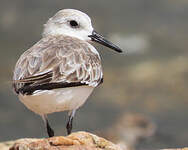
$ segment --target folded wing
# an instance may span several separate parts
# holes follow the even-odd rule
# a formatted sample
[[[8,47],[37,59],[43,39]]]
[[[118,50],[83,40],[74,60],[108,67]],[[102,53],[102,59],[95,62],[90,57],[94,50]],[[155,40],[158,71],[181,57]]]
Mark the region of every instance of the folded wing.
[[[55,37],[47,37],[42,39],[22,55],[16,64],[13,79],[13,87],[16,93],[27,94],[31,94],[38,90],[49,90],[59,88],[64,88],[78,86],[86,85],[95,87],[99,85],[102,81],[103,76],[102,71],[100,58],[98,53],[94,52],[94,47],[85,42],[72,37],[64,36],[59,36]]]

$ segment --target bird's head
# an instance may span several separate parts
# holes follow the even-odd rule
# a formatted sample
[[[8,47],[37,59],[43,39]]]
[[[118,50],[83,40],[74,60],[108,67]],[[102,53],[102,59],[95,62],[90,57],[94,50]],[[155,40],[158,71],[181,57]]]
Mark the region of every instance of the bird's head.
[[[112,49],[113,49],[118,52],[122,52],[122,50],[118,47],[109,41],[106,40],[103,36],[99,34],[94,30],[92,26],[90,17],[86,14],[80,11],[73,9],[63,9],[58,12],[51,18],[50,18],[44,26],[43,37],[49,36],[49,35],[53,36],[60,35],[65,35],[77,38],[88,42],[93,41],[97,42]]]

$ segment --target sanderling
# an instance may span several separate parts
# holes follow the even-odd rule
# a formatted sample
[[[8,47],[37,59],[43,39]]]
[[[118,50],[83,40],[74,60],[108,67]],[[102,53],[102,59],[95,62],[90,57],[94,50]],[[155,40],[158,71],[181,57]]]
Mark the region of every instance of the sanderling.
[[[72,129],[72,124],[73,118],[77,109],[82,106],[92,92],[94,88],[101,84],[103,80],[103,75],[100,56],[96,49],[90,44],[94,41],[110,48],[118,52],[123,52],[120,48],[108,41],[101,35],[96,32],[93,28],[89,16],[80,11],[72,9],[65,9],[59,11],[51,18],[47,22],[44,26],[43,36],[42,39],[29,49],[22,54],[16,64],[13,77],[13,87],[21,102],[29,109],[42,117],[45,123],[48,135],[50,137],[54,136],[54,132],[50,126],[47,119],[47,115],[54,112],[69,111],[69,117],[66,128],[69,135]]]

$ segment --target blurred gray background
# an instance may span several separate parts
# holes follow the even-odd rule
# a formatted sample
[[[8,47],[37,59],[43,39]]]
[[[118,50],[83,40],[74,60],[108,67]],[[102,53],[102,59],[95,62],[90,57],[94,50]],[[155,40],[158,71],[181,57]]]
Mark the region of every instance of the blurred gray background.
[[[85,105],[78,111],[74,120],[74,131],[83,130],[104,135],[111,129],[113,135],[117,135],[117,130],[114,130],[113,126],[118,123],[122,116],[133,113],[132,117],[134,118],[134,113],[141,114],[150,120],[156,128],[151,137],[146,138],[137,143],[137,149],[150,148],[156,148],[179,147],[188,146],[188,53],[187,49],[188,45],[188,0],[93,0],[89,1],[79,0],[38,0],[34,1],[20,0],[1,0],[0,3],[0,102],[0,141],[10,140],[27,137],[47,137],[45,129],[41,118],[28,110],[18,99],[13,93],[11,87],[11,81],[13,69],[16,62],[20,55],[40,39],[44,23],[60,9],[69,8],[78,9],[88,14],[92,19],[95,30],[102,34],[125,50],[126,54],[117,54],[107,48],[95,44],[102,57],[104,72],[104,83],[94,91]],[[51,114],[49,120],[57,135],[65,135],[66,112]]]

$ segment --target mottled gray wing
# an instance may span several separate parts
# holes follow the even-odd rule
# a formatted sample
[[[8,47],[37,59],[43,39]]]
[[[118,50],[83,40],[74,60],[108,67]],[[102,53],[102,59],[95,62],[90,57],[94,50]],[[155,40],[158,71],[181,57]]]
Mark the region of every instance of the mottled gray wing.
[[[83,41],[73,38],[66,36],[59,36],[55,37],[47,37],[42,39],[32,47],[21,55],[15,67],[13,79],[13,86],[16,93],[28,94],[32,94],[35,90],[48,90],[58,88],[64,88],[68,87],[86,85],[95,87],[99,85],[102,81],[103,74],[102,72],[101,63],[99,55],[95,52],[93,47],[89,44]]]

